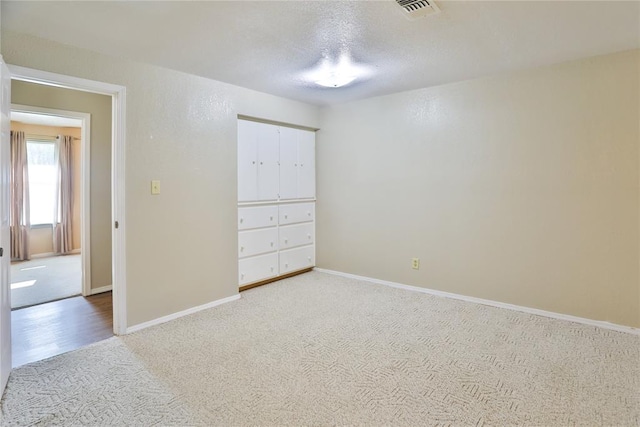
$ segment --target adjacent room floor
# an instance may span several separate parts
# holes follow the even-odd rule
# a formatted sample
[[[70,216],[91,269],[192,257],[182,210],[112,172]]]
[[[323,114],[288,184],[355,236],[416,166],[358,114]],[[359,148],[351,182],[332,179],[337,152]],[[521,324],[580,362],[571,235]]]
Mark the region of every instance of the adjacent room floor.
[[[1,404],[4,425],[61,424],[84,425],[324,425],[638,425],[640,420],[640,338],[636,335],[413,292],[314,272],[243,292],[240,300],[122,337],[115,337],[83,349],[14,369]]]
[[[89,345],[113,336],[112,315],[112,298],[111,291],[87,297],[74,297],[12,311],[12,365],[16,367],[32,362],[41,360]]]
[[[13,262],[11,266],[11,297],[12,309],[22,308],[70,297],[76,295],[80,295],[82,291],[82,277],[81,258],[80,254],[48,257],[19,262]]]

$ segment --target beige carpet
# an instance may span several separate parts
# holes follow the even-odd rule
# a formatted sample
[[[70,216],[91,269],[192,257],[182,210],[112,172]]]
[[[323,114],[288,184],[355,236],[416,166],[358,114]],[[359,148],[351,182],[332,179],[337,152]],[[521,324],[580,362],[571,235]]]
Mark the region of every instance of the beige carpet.
[[[533,425],[538,426],[575,425],[636,426],[640,424],[640,337],[583,325],[406,291],[313,272],[245,292],[240,300],[122,338],[114,338],[88,348],[14,370],[2,403],[2,425],[454,425]]]
[[[19,262],[11,262],[11,281],[12,285],[11,296],[12,309],[17,309],[70,297],[81,294],[82,288],[82,271],[80,254],[48,257]]]

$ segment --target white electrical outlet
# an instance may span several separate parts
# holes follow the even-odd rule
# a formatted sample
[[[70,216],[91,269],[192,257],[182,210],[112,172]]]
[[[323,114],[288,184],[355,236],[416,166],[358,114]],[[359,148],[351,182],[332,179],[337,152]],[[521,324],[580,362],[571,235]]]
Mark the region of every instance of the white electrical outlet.
[[[418,258],[412,258],[412,268],[418,270],[420,267],[420,259]]]

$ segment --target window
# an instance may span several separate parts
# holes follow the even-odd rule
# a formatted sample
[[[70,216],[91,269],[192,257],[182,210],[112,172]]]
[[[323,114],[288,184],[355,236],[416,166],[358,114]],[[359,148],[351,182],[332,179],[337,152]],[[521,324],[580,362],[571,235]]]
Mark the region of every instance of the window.
[[[55,142],[27,141],[27,155],[29,187],[30,217],[30,221],[32,225],[46,224],[54,224],[54,219],[55,200],[57,179],[57,169],[55,155]]]

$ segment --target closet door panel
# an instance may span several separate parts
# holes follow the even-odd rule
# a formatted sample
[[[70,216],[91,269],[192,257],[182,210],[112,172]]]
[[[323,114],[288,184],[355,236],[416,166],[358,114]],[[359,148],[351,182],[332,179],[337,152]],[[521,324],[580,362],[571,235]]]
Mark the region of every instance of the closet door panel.
[[[307,131],[300,131],[298,142],[298,198],[315,198],[315,132]]]
[[[296,199],[298,196],[297,184],[298,146],[298,139],[300,130],[284,127],[280,127],[280,200]]]
[[[254,201],[258,200],[258,185],[257,132],[256,123],[239,119],[238,124],[238,201],[242,202],[247,201]]]
[[[279,184],[279,134],[277,126],[261,123],[257,123],[258,133],[257,143],[258,159],[258,201],[278,200]]]

